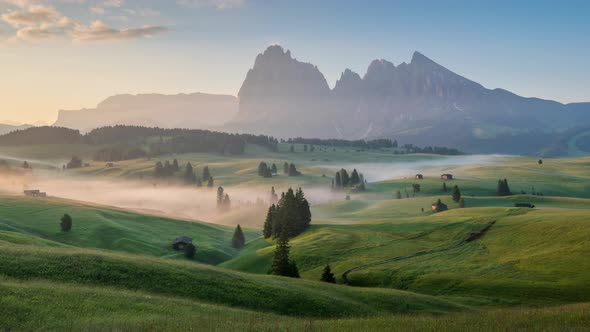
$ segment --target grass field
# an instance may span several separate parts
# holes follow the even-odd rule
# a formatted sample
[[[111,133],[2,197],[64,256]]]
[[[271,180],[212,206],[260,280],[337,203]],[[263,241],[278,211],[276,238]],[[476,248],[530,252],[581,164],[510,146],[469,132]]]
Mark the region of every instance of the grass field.
[[[325,148],[305,153],[299,144],[291,154],[288,144],[281,144],[279,153],[250,145],[243,156],[192,154],[160,157],[162,161],[177,158],[182,166],[190,161],[199,173],[208,164],[218,185],[237,198],[239,193],[253,200],[274,185],[278,190],[302,186],[312,204],[312,227],[290,241],[292,258],[297,262],[302,280],[267,276],[276,243],[259,235],[265,208],[243,206],[205,220],[213,223],[167,217],[147,211],[141,212],[56,198],[33,199],[10,195],[0,195],[0,309],[13,314],[0,318],[0,327],[16,330],[179,330],[198,326],[206,330],[277,330],[330,331],[419,330],[442,331],[469,330],[584,330],[590,328],[590,259],[590,158],[546,159],[540,166],[534,158],[502,156],[472,156],[394,155],[391,150],[367,151]],[[59,175],[64,179],[109,181],[124,186],[129,179],[152,187],[154,159],[117,162],[113,168],[97,163]],[[357,168],[369,181],[366,192],[331,191],[330,184],[335,170]],[[68,157],[57,154],[55,158],[38,147],[0,148],[0,155],[51,163]],[[294,163],[304,175],[292,178],[282,174],[269,179],[257,176],[258,162],[276,163],[281,172],[283,162]],[[198,249],[195,263],[171,249],[171,240],[180,235],[191,236]],[[239,251],[229,246],[233,230],[236,222],[246,226],[247,246]],[[340,285],[330,285],[318,282],[325,264],[330,264]],[[59,218],[66,212],[74,217],[73,231],[64,234],[59,228]],[[514,196],[496,197],[497,180],[507,178]],[[451,200],[451,187],[458,185],[465,201],[465,209]],[[430,205],[439,198],[451,209],[442,213],[431,213]],[[445,182],[449,190],[442,191],[441,173],[452,173],[457,179]],[[514,203],[533,203],[536,208],[515,208]],[[476,241],[465,241],[471,234],[486,231]],[[181,193],[201,199],[196,188]],[[422,188],[416,195],[410,189],[417,182]],[[342,274],[346,272],[349,285],[343,285]],[[83,147],[79,147],[81,155],[92,155]],[[424,174],[424,180],[413,179],[416,173]],[[404,198],[394,198],[398,189]],[[30,313],[37,313],[36,319],[27,318]],[[179,185],[160,183],[165,188]]]

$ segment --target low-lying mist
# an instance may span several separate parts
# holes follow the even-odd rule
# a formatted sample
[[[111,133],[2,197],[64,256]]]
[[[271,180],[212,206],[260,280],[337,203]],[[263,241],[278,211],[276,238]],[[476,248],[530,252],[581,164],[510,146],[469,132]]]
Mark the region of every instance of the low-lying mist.
[[[230,196],[232,208],[230,212],[220,212],[217,206],[217,185],[213,188],[186,186],[180,184],[158,183],[146,180],[138,181],[118,179],[107,179],[95,177],[78,177],[56,170],[37,169],[33,171],[3,171],[0,177],[0,191],[22,195],[24,189],[39,189],[50,197],[56,197],[132,210],[145,213],[224,224],[239,224],[253,226],[261,226],[270,201],[271,182],[266,186],[245,184],[234,186],[224,186],[225,192]],[[489,156],[470,156],[446,157],[441,159],[384,163],[363,163],[317,166],[336,171],[342,167],[350,170],[354,168],[363,173],[368,182],[375,182],[400,178],[413,177],[415,173],[437,176],[443,171],[462,166],[491,164],[499,162],[504,156]],[[332,191],[329,184],[324,187],[318,185],[302,187],[311,205],[343,200],[345,193]],[[276,186],[275,190],[279,196],[287,187]]]

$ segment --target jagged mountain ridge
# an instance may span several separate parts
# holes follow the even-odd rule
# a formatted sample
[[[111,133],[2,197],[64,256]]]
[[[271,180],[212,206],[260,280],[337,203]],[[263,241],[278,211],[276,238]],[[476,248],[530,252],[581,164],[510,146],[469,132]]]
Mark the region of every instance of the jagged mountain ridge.
[[[283,136],[304,136],[354,138],[393,137],[419,144],[446,144],[460,146],[465,139],[492,139],[499,134],[541,131],[548,132],[567,128],[588,120],[588,104],[579,104],[575,107],[548,100],[522,97],[502,89],[487,89],[480,84],[457,74],[440,65],[418,52],[414,53],[410,62],[396,65],[384,59],[372,61],[363,77],[349,69],[344,71],[333,89],[329,88],[323,75],[314,65],[297,61],[290,52],[275,44],[257,57],[253,68],[249,70],[239,94],[240,108],[237,119],[231,127]]]

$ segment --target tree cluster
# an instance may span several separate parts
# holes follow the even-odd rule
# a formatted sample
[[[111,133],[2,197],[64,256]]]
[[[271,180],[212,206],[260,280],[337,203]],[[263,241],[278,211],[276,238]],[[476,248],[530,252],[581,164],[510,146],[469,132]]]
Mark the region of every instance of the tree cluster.
[[[229,196],[226,192],[225,194],[224,188],[220,186],[217,190],[217,207],[219,211],[225,212],[229,211],[231,208],[231,201]]]
[[[448,210],[448,206],[445,204],[444,204],[439,198],[435,204],[434,203],[435,209],[434,207],[434,212],[441,212],[446,211]]]
[[[304,231],[309,225],[311,221],[311,213],[309,204],[305,197],[301,187],[296,192],[289,188],[286,193],[283,193],[278,203],[270,206],[266,218],[263,229],[263,234],[266,239],[272,237],[277,238],[283,235],[289,238],[295,237]]]
[[[70,161],[66,164],[66,168],[68,169],[72,169],[79,168],[83,166],[83,162],[82,159],[76,156],[73,156]]]
[[[270,167],[264,162],[260,162],[259,166],[258,167],[258,175],[262,177],[269,178],[273,177],[272,176],[277,174],[277,168],[276,164],[273,163],[271,167]]]
[[[57,127],[35,127],[16,131],[0,136],[0,145],[66,144],[114,145],[102,149],[95,154],[95,161],[116,161],[128,159],[132,159],[146,155],[154,156],[163,154],[201,152],[227,154],[239,154],[243,153],[247,144],[253,144],[266,147],[274,151],[278,151],[278,140],[270,136],[245,134],[233,134],[204,130],[151,128],[139,126],[130,126],[119,125],[96,128],[83,136],[79,130]],[[144,150],[144,146],[149,146],[149,151]]]
[[[333,189],[337,189],[351,188],[357,191],[365,191],[365,182],[364,177],[360,172],[359,174],[355,168],[349,176],[347,169],[342,169],[337,171],[333,180],[332,187]]]
[[[291,138],[285,142],[292,144],[297,144],[316,145],[321,146],[340,147],[344,147],[365,149],[369,149],[392,148],[397,147],[397,141],[392,141],[388,139],[362,140],[352,140],[334,139],[302,138]]]
[[[457,149],[444,147],[434,146],[435,147],[428,146],[421,148],[412,144],[404,144],[401,148],[403,152],[407,154],[414,153],[422,153],[442,155],[463,155],[464,153]]]
[[[512,194],[509,187],[507,179],[500,179],[498,180],[497,191],[497,195],[500,196],[508,196],[512,195]]]

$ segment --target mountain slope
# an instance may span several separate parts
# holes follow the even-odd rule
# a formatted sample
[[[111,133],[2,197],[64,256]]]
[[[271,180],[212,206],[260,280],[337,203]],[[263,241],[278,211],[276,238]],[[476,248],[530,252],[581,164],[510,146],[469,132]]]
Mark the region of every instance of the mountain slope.
[[[515,134],[536,135],[549,133],[586,123],[590,120],[590,103],[565,105],[554,101],[522,97],[502,89],[487,89],[480,84],[459,75],[436,63],[419,52],[415,52],[410,63],[402,63],[397,66],[384,59],[372,61],[363,77],[346,68],[332,91],[328,88],[324,77],[315,66],[297,61],[279,46],[272,46],[257,57],[253,68],[249,71],[240,91],[240,107],[237,120],[231,127],[267,133],[284,137],[291,136],[336,137],[354,139],[361,138],[392,137],[407,143],[450,145],[478,152],[476,140],[492,140],[491,147],[492,151],[499,146],[492,141]],[[528,152],[541,148],[532,146]]]
[[[121,124],[171,128],[201,128],[218,126],[233,118],[237,111],[237,98],[227,95],[217,95],[198,93],[191,94],[165,95],[158,94],[120,95],[110,97],[98,104],[97,108],[71,111],[61,110],[54,125],[87,131],[98,127]]]

